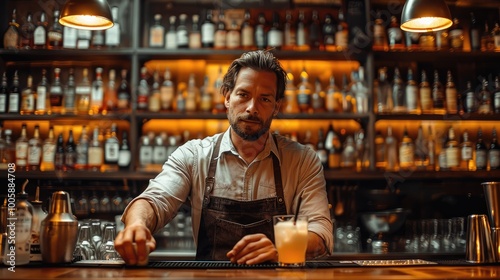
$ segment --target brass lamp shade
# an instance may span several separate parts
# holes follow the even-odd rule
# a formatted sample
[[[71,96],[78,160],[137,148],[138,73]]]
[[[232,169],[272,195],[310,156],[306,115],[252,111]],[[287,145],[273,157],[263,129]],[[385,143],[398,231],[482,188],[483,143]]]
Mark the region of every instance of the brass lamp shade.
[[[96,30],[102,30],[110,28],[114,25],[110,8],[106,0],[67,0],[61,12],[59,23],[63,25],[79,29]]]
[[[449,28],[452,24],[451,15],[449,9],[444,0],[407,0],[403,8],[401,19],[401,29],[410,32],[426,32],[437,31]]]

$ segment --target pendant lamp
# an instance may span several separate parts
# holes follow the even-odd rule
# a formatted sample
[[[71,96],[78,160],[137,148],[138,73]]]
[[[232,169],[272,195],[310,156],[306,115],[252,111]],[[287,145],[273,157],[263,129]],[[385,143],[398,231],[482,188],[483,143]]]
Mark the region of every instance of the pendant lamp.
[[[444,0],[407,0],[403,8],[401,19],[401,29],[410,32],[429,32],[442,30],[448,28],[452,25],[451,15],[448,7]]]
[[[110,28],[114,25],[110,8],[106,0],[67,0],[61,12],[59,23],[63,25],[79,29],[96,30],[102,30]]]

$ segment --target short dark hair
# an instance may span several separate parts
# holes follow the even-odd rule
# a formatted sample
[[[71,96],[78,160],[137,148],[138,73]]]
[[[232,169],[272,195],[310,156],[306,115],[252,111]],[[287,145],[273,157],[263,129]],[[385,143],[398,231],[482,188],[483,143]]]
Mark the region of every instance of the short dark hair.
[[[287,74],[276,57],[268,50],[257,50],[248,52],[242,54],[240,58],[235,59],[230,65],[228,70],[224,76],[220,91],[225,97],[227,93],[229,93],[234,89],[237,76],[242,67],[247,67],[257,71],[267,71],[275,73],[277,81],[277,89],[276,100],[280,100],[284,97],[284,93],[287,81]]]

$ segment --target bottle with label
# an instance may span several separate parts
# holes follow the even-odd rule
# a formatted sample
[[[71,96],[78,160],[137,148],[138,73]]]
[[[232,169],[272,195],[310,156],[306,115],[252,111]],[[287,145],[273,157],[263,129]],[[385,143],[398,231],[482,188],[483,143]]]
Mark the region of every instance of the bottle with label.
[[[481,40],[480,29],[475,16],[473,12],[470,12],[470,20],[469,33],[469,37],[471,49],[473,51],[479,51],[481,48]]]
[[[72,27],[66,26],[64,26],[63,29],[63,40],[62,45],[63,43],[63,48],[68,49],[76,49],[77,47],[78,29]]]
[[[378,12],[373,26],[373,47],[372,45],[373,50],[380,51],[387,51],[388,49],[387,35],[386,30],[383,19],[381,18],[381,14],[382,13]]]
[[[120,144],[117,135],[117,126],[114,122],[111,127],[110,135],[106,139],[104,143],[104,166],[100,169],[103,171],[116,171],[118,167],[119,154],[120,148]]]
[[[116,70],[114,69],[110,69],[108,75],[108,82],[104,93],[103,106],[102,113],[105,114],[105,113],[114,111],[117,107],[117,102],[118,96],[117,98],[116,76]]]
[[[319,128],[321,129],[318,129],[318,138],[317,143],[315,149],[316,153],[322,164],[325,171],[328,167],[328,163],[329,159],[328,151],[325,147],[325,139],[323,129]]]
[[[344,72],[343,76],[342,85],[341,95],[342,93],[342,108],[344,113],[353,113],[354,111],[354,105],[353,103],[355,100],[349,87],[348,79],[346,74]]]
[[[176,21],[176,16],[172,15],[169,18],[169,27],[165,34],[165,48],[168,49],[177,49],[178,47],[177,40]]]
[[[352,86],[351,85],[351,89],[355,98],[356,105],[356,109],[357,113],[363,114],[364,113],[368,113],[369,109],[369,96],[370,94],[369,89],[366,83],[364,67],[359,65],[358,71],[353,73],[357,74],[356,75]]]
[[[166,143],[164,143],[168,140],[166,134],[162,134],[164,135],[158,135],[154,137],[153,152],[153,156],[152,163],[156,165],[161,168],[161,165],[163,165],[167,159],[167,150]]]
[[[340,163],[341,168],[347,169],[351,169],[355,168],[356,164],[356,153],[357,155],[354,139],[352,135],[348,135],[346,139],[342,148],[341,157],[341,165]]]
[[[151,87],[151,91],[149,96],[148,105],[148,110],[151,112],[159,112],[161,108],[161,97],[160,84],[160,80],[158,70],[155,69],[153,73],[153,83]]]
[[[210,84],[209,76],[207,74],[204,79],[204,83],[202,87],[200,89],[200,98],[199,107],[200,111],[205,112],[211,112],[213,103],[213,93]]]
[[[436,142],[433,133],[432,128],[429,124],[428,128],[427,145],[428,157],[429,161],[428,168],[426,169],[434,171],[436,168],[435,164],[436,154]]]
[[[188,29],[186,23],[187,19],[187,15],[185,14],[180,14],[179,17],[179,23],[176,29],[176,36],[177,48],[188,48],[189,46],[189,34]]]
[[[459,169],[460,159],[460,153],[459,144],[457,140],[456,139],[455,133],[453,127],[450,127],[448,131],[448,137],[446,143],[446,166],[448,170],[450,170],[455,171]]]
[[[140,168],[144,170],[145,169],[147,168],[152,164],[153,160],[153,145],[152,145],[150,137],[147,135],[143,135],[140,140],[139,153],[139,164]]]
[[[492,170],[496,170],[500,168],[500,147],[498,143],[497,132],[496,128],[494,127],[492,131],[492,139],[488,152],[488,157],[489,169]]]
[[[11,20],[7,29],[5,33],[4,34],[3,41],[3,45],[5,49],[17,49],[19,46],[20,42],[20,38],[19,25],[16,20],[17,16],[16,11],[16,9],[13,9],[11,16]]]
[[[46,69],[42,69],[42,77],[37,87],[36,93],[35,110],[35,114],[40,115],[46,114],[50,112],[50,85],[47,78]]]
[[[445,109],[444,105],[445,101],[445,95],[444,90],[442,84],[439,80],[439,74],[437,70],[435,70],[434,73],[434,80],[432,88],[432,96],[434,113],[439,114],[443,114],[445,113]]]
[[[88,166],[89,170],[96,171],[100,171],[101,167],[103,163],[104,151],[102,144],[102,143],[99,138],[99,128],[95,127],[93,131],[93,134],[92,139],[89,145],[88,152]]]
[[[233,19],[227,31],[226,46],[229,49],[237,49],[241,48],[241,35],[238,23],[235,19]]]
[[[54,162],[55,170],[61,171],[65,171],[64,158],[65,151],[64,146],[64,141],[63,134],[59,133],[57,140],[56,145],[54,156]]]
[[[312,86],[309,82],[309,76],[305,68],[303,68],[300,74],[300,82],[297,86],[297,98],[298,104],[300,111],[304,113],[308,113],[311,107],[311,95],[313,90]]]
[[[82,74],[82,78],[80,82],[76,85],[75,92],[75,106],[77,114],[89,114],[90,108],[90,102],[92,90],[92,87],[88,77],[88,68],[84,68]]]
[[[344,18],[344,13],[342,9],[340,9],[338,15],[338,22],[335,35],[335,41],[337,49],[337,51],[343,51],[347,50],[349,43],[349,26],[347,23]]]
[[[494,49],[496,52],[500,51],[500,25],[497,21],[492,31],[493,38],[494,42]]]
[[[35,199],[30,202],[33,207],[33,211],[31,232],[30,245],[30,261],[42,261],[41,251],[40,244],[40,238],[41,222],[46,218],[47,214],[43,208],[43,201],[40,201],[39,196],[40,191],[38,185],[36,189]]]
[[[311,21],[309,24],[309,32],[308,30],[309,37],[309,41],[308,42],[310,49],[321,50],[325,49],[324,48],[324,47],[322,39],[323,38],[322,31],[322,25],[319,18],[319,14],[317,10],[313,10],[312,12]]]
[[[119,169],[128,170],[131,162],[131,152],[129,144],[128,135],[127,131],[123,131],[122,134],[122,140],[121,145],[119,151],[118,161],[118,165]]]
[[[311,95],[311,109],[315,112],[321,112],[325,111],[325,93],[322,89],[321,81],[317,78],[316,78],[314,86],[314,90]]]
[[[74,170],[75,168],[76,160],[77,156],[76,145],[73,134],[73,131],[74,130],[70,129],[68,138],[65,144],[64,157],[64,161],[65,169],[68,170]]]
[[[90,143],[89,138],[87,134],[87,126],[83,126],[82,129],[78,142],[76,145],[76,156],[75,169],[78,170],[84,170],[88,169],[88,152]]]
[[[326,98],[325,102],[326,110],[330,112],[342,112],[342,94],[340,90],[337,86],[335,82],[335,78],[332,74],[329,79],[329,84],[326,90]]]
[[[471,141],[469,139],[469,135],[467,130],[465,130],[462,137],[462,141],[460,144],[460,170],[470,171],[474,170],[473,153],[473,145]]]
[[[12,85],[9,91],[8,100],[8,106],[7,104],[8,111],[6,112],[16,114],[20,112],[21,94],[21,92],[19,84],[19,78],[17,70],[15,70],[13,78]]]
[[[412,114],[419,114],[420,112],[418,105],[418,98],[419,100],[418,91],[419,91],[418,86],[413,76],[413,71],[410,67],[408,70],[407,77],[407,81],[405,91],[405,100],[408,112]]]
[[[142,67],[141,70],[141,80],[140,78],[137,94],[137,109],[140,110],[148,110],[149,94],[150,90],[148,81],[147,80],[147,73],[148,71],[146,67]]]
[[[447,75],[447,80],[445,92],[446,100],[446,110],[448,114],[457,114],[458,110],[458,103],[457,90],[455,86],[451,72],[451,71],[448,70]]]
[[[28,50],[33,49],[34,43],[34,38],[35,24],[33,23],[33,19],[32,15],[29,11],[26,18],[26,19],[20,28],[21,37],[20,38],[20,48],[23,49]]]
[[[405,102],[405,87],[398,67],[396,67],[394,71],[394,77],[393,84],[392,84],[393,108],[392,112],[395,113],[405,113],[407,112],[407,108]]]
[[[54,71],[54,81],[50,87],[49,95],[50,111],[50,112],[58,114],[61,113],[62,109],[63,101],[63,86],[61,82],[60,76],[61,70],[60,68],[55,68]]]
[[[33,89],[32,84],[32,80],[33,80],[31,75],[29,75],[28,74],[26,87],[22,90],[21,103],[20,113],[24,115],[34,114],[35,110],[35,104],[36,94]]]
[[[15,145],[12,139],[12,130],[7,128],[4,132],[5,137],[2,148],[0,150],[0,169],[5,170],[9,168],[9,164],[15,161]]]
[[[378,79],[374,86],[376,101],[377,113],[384,114],[391,113],[393,109],[393,104],[392,91],[391,86],[387,78],[387,67],[383,67],[378,70]]]
[[[154,17],[154,24],[150,27],[149,32],[149,47],[156,48],[162,48],[166,45],[164,44],[165,34],[165,29],[161,22],[162,18],[162,14],[155,14]]]
[[[407,31],[403,32],[405,39],[405,45],[407,50],[410,51],[414,51],[419,49],[420,47],[420,41],[421,33],[413,32],[405,32]]]
[[[333,126],[333,123],[330,123],[326,133],[324,147],[328,154],[328,169],[336,169],[341,167],[341,163],[342,147],[341,141],[338,135]]]
[[[92,83],[91,95],[90,102],[90,109],[89,113],[92,114],[97,114],[101,112],[103,107],[104,91],[104,83],[102,79],[102,76],[103,68],[99,67],[95,70],[96,75],[94,80]]]
[[[421,50],[432,51],[436,50],[436,34],[433,32],[424,32],[426,33],[422,33],[419,37],[419,47]]]
[[[63,104],[62,112],[63,114],[67,113],[74,114],[75,112],[75,108],[76,88],[74,74],[74,70],[75,69],[71,68],[69,69],[68,80],[63,91]]]
[[[255,47],[254,38],[254,28],[252,20],[250,11],[249,10],[245,10],[243,22],[242,22],[240,31],[241,37],[241,47],[244,49],[252,49]]]
[[[194,112],[198,110],[199,104],[200,93],[199,89],[196,85],[195,74],[191,73],[189,77],[188,84],[186,89],[185,110],[188,112]]]
[[[265,15],[264,13],[259,13],[257,19],[257,23],[255,26],[255,35],[254,33],[255,40],[255,44],[258,49],[264,49],[267,45],[267,32],[268,28],[266,20]]]
[[[380,131],[376,131],[375,142],[374,140],[375,146],[375,166],[376,168],[381,170],[385,170],[387,164],[386,157],[386,149],[385,140],[381,132]]]
[[[448,50],[449,48],[449,36],[448,29],[443,29],[445,30],[442,30],[435,32],[435,36],[436,48],[438,50]]]
[[[28,152],[27,156],[28,170],[39,170],[40,168],[42,153],[42,142],[40,138],[40,130],[39,125],[35,125],[34,130],[33,136],[32,138],[28,140]]]
[[[495,76],[495,82],[494,80],[495,86],[495,87],[493,95],[493,110],[496,114],[500,113],[500,78],[499,76]]]
[[[479,170],[486,170],[487,166],[488,158],[487,159],[488,151],[486,145],[483,140],[482,128],[479,128],[477,134],[477,141],[475,147],[475,161],[476,169]]]
[[[94,49],[101,49],[104,47],[105,43],[105,38],[104,40],[105,32],[106,31],[100,30],[95,30],[91,32],[91,42],[90,47]]]
[[[78,29],[77,32],[77,49],[89,49],[91,45],[92,33],[92,31],[90,30]]]
[[[217,49],[223,49],[227,47],[227,30],[225,20],[225,15],[223,10],[220,10],[218,16],[218,20],[216,24],[214,35],[214,45],[213,47]]]
[[[336,50],[335,41],[335,37],[336,27],[334,23],[333,17],[331,14],[327,13],[325,16],[324,22],[322,26],[323,44],[325,50],[328,51],[334,51]]]
[[[431,89],[430,84],[427,79],[427,75],[425,71],[426,70],[422,70],[421,75],[421,81],[419,85],[419,91],[420,103],[421,109],[423,114],[428,114],[433,112],[433,106]]]
[[[388,171],[395,171],[399,170],[398,159],[398,144],[396,138],[393,136],[392,131],[392,127],[388,126],[387,130],[387,134],[385,139],[386,153],[387,151],[386,158],[385,156],[387,162],[386,169]]]
[[[197,14],[193,14],[192,17],[192,21],[191,28],[189,32],[188,45],[190,49],[197,49],[201,48],[201,32],[199,24],[199,15]]]
[[[121,72],[121,79],[120,84],[118,88],[117,97],[118,98],[117,103],[117,109],[120,110],[127,110],[130,108],[130,104],[131,92],[127,79],[127,69],[122,69]]]
[[[414,164],[417,169],[422,170],[426,170],[429,164],[429,156],[427,140],[424,135],[423,131],[423,127],[420,125],[418,128],[417,137],[415,138],[414,153]]]
[[[166,68],[164,74],[164,79],[162,84],[160,88],[160,106],[162,110],[172,110],[173,103],[175,95],[175,91],[174,84],[171,80],[171,73],[169,68]]]
[[[399,165],[402,170],[410,170],[414,168],[415,149],[414,146],[413,140],[409,137],[406,125],[403,132],[403,136],[400,143],[399,144]]]
[[[56,144],[56,140],[54,134],[54,130],[53,126],[50,126],[49,129],[48,137],[44,140],[42,147],[42,157],[40,166],[40,170],[43,171],[54,171],[55,169],[55,164],[54,162],[55,158]]]
[[[388,36],[389,49],[392,50],[403,50],[405,49],[403,39],[403,32],[400,27],[400,25],[396,16],[392,16],[391,19],[390,24],[387,30]]]
[[[296,49],[297,45],[297,27],[294,22],[292,12],[293,11],[287,10],[285,14],[285,22],[283,28],[283,47],[281,47],[285,50],[292,50]]]
[[[211,10],[207,10],[205,18],[201,26],[201,44],[203,48],[213,48],[214,46],[215,22],[214,24],[213,19],[213,11]]]
[[[47,37],[48,44],[48,48],[51,49],[58,49],[62,48],[63,38],[63,31],[62,27],[59,22],[59,17],[60,13],[59,10],[55,10],[53,14],[54,21],[53,22],[49,29]]]
[[[457,51],[461,51],[463,50],[464,42],[464,31],[462,26],[458,18],[454,18],[453,20],[453,24],[449,30],[448,35],[449,39],[449,43],[450,49]]]
[[[16,168],[20,170],[26,170],[27,168],[28,148],[27,125],[23,122],[21,130],[21,134],[15,143]]]
[[[7,79],[6,72],[3,72],[2,79],[0,86],[0,114],[7,113],[8,97],[9,92]]]
[[[115,6],[114,5],[111,9],[112,16],[114,25],[110,28],[105,30],[105,46],[109,48],[115,48],[120,46],[121,42],[121,25],[119,22],[119,7]]]
[[[300,111],[297,100],[297,89],[294,84],[294,77],[290,70],[288,70],[287,73],[287,82],[285,90],[284,102],[281,107],[282,111],[283,112],[289,114],[295,114],[300,112]]]
[[[476,112],[477,102],[477,100],[475,92],[473,88],[472,89],[472,85],[471,81],[467,81],[467,85],[465,90],[463,94],[462,93],[464,112],[469,113],[471,113]]]
[[[481,89],[478,94],[478,107],[477,112],[480,114],[488,114],[492,113],[492,109],[491,92],[489,91],[488,84],[487,80],[483,77]]]

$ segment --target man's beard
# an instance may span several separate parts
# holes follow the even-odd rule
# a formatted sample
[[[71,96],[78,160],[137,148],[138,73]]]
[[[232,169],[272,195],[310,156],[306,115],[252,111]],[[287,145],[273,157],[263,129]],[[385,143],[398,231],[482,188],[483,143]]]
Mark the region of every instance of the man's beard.
[[[255,141],[268,132],[271,125],[272,117],[265,121],[261,120],[260,118],[249,115],[244,115],[246,116],[235,117],[235,119],[230,118],[230,124],[235,133],[243,139],[247,141]],[[244,120],[259,121],[261,128],[256,131],[251,131],[248,129],[246,129],[246,124],[239,122]]]

